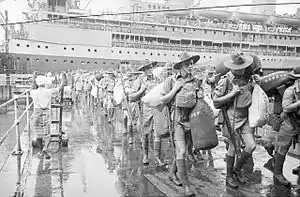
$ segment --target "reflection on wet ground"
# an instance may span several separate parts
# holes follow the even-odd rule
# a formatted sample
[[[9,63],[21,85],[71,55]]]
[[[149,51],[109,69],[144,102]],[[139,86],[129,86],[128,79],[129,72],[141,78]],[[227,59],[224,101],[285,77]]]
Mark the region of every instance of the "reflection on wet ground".
[[[36,154],[33,157],[31,166],[25,189],[25,196],[31,197],[32,196],[36,197],[49,196],[92,197],[103,196],[107,197],[128,196],[165,196],[159,191],[143,176],[148,170],[143,168],[141,164],[141,153],[139,145],[129,147],[126,143],[122,143],[122,128],[116,120],[116,125],[112,124],[108,124],[100,110],[95,110],[88,108],[79,109],[75,108],[71,111],[64,111],[64,119],[63,128],[69,137],[69,148],[59,148],[57,144],[51,144],[50,148],[52,157],[51,160],[40,159]]]
[[[13,150],[16,144],[16,133],[14,128],[8,135],[6,139],[4,140],[2,145],[0,147],[0,169],[2,169],[8,157]],[[13,125],[14,121],[14,111],[12,107],[8,108],[10,109],[4,111],[0,111],[0,138],[2,138],[6,133],[9,128]],[[20,126],[21,131],[23,130],[26,124],[26,116],[25,116],[21,119],[19,128]],[[24,111],[20,109],[19,112],[19,116]],[[20,108],[22,107],[24,106],[20,106]]]
[[[100,109],[95,109],[84,106],[77,107],[72,110],[64,112],[64,121],[63,126],[64,130],[69,136],[69,148],[60,148],[55,143],[51,145],[51,151],[52,157],[50,161],[41,159],[34,154],[25,189],[25,196],[32,197],[52,196],[81,197],[92,197],[103,196],[107,197],[128,196],[180,196],[181,189],[173,185],[167,178],[169,165],[162,168],[157,168],[152,160],[149,166],[142,166],[142,155],[141,146],[138,133],[133,146],[129,146],[127,142],[122,138],[124,129],[121,112],[120,110],[116,110],[115,119],[112,124],[108,124],[106,119]],[[273,184],[272,172],[263,166],[267,163],[270,158],[262,147],[258,147],[254,154],[254,167],[253,172],[247,175],[248,180],[248,184],[241,186],[239,190],[230,189],[225,187],[226,165],[224,161],[225,151],[225,145],[221,140],[219,146],[212,150],[213,159],[206,156],[204,161],[196,164],[188,163],[189,167],[189,175],[192,187],[196,192],[198,196],[234,196],[238,197],[243,196],[264,196],[269,197],[300,196],[299,177],[292,175],[291,170],[299,164],[299,160],[288,156],[284,168],[284,172],[288,180],[292,182],[293,186],[289,189],[281,187],[274,187]],[[162,149],[162,158],[169,163],[171,163],[171,148],[168,139],[164,139]],[[153,158],[152,151],[150,149],[150,158]],[[156,185],[160,190],[156,189]]]

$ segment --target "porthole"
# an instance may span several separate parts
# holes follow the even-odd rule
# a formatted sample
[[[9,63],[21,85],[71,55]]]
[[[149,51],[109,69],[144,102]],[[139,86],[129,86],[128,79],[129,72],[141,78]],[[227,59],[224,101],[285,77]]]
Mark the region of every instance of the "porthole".
[[[206,56],[203,56],[203,58],[206,58]]]
[[[37,58],[36,61],[37,62],[41,61]]]
[[[87,60],[87,64],[90,64],[89,60],[88,62]]]
[[[167,54],[164,54],[164,56],[167,56]]]
[[[141,53],[144,55],[145,55],[145,52]]]
[[[45,46],[46,49],[48,49],[48,46]]]
[[[45,62],[49,62],[49,60],[47,59],[45,59]]]
[[[97,49],[95,49],[94,52],[97,52]]]
[[[175,56],[175,54],[172,55]]]
[[[160,56],[160,53],[158,53],[158,56]]]
[[[113,49],[111,52],[112,53],[114,53]]]
[[[131,52],[127,51],[128,54]]]
[[[72,64],[75,62],[72,60],[69,62]]]
[[[28,58],[25,60],[30,61],[30,59]]]
[[[120,55],[122,52],[123,51],[119,51]]]
[[[64,46],[64,50],[67,50],[66,46],[65,48]]]
[[[88,49],[88,52],[92,51],[90,50],[92,49]]]
[[[150,53],[151,57],[153,54],[154,53]]]
[[[106,63],[107,62],[103,62],[104,66]]]
[[[29,47],[29,44],[27,44],[26,47]]]
[[[21,60],[21,58],[19,57],[17,57],[17,60]]]
[[[53,60],[54,63],[57,63],[57,60]]]
[[[138,54],[138,52],[135,52],[135,54]]]
[[[20,44],[17,44],[17,47],[20,47]]]
[[[177,56],[179,57],[181,55],[178,54]]]
[[[41,48],[40,45],[37,45],[37,48]]]
[[[64,60],[63,63],[67,63],[67,60]]]
[[[212,59],[211,55],[209,58]]]
[[[72,51],[74,51],[74,48],[72,48]]]

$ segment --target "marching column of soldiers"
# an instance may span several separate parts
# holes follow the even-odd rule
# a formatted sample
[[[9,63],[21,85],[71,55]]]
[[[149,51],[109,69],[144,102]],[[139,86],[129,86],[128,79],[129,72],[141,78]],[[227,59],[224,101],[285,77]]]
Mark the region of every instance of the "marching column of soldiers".
[[[273,130],[277,132],[275,141],[270,143],[265,147],[268,153],[273,157],[274,177],[274,182],[281,185],[287,186],[291,184],[284,176],[282,171],[286,155],[291,145],[299,142],[300,124],[300,67],[296,68],[291,72],[286,72],[285,79],[262,75],[262,67],[259,59],[256,55],[237,52],[231,54],[231,59],[222,63],[226,71],[218,71],[217,67],[204,78],[196,73],[196,64],[200,58],[198,55],[192,56],[185,52],[180,55],[178,62],[169,62],[162,68],[160,76],[154,76],[153,70],[158,68],[158,63],[147,60],[142,61],[137,69],[122,65],[118,71],[110,72],[96,72],[85,76],[83,71],[77,71],[74,77],[73,88],[75,101],[79,101],[81,94],[88,95],[88,99],[95,105],[103,108],[109,123],[114,122],[114,115],[117,105],[122,109],[124,124],[123,139],[130,145],[138,143],[137,139],[141,139],[143,156],[142,161],[144,165],[149,165],[149,151],[150,141],[154,141],[153,146],[155,162],[161,167],[166,165],[161,157],[161,138],[169,138],[173,153],[173,158],[168,179],[178,186],[182,186],[185,196],[193,196],[188,176],[187,161],[195,162],[202,159],[200,151],[195,145],[198,139],[194,139],[193,126],[190,122],[191,113],[196,106],[203,101],[205,96],[204,85],[210,85],[210,106],[214,111],[218,111],[217,116],[221,131],[226,139],[227,147],[226,162],[227,166],[226,185],[235,189],[246,182],[242,171],[243,167],[252,155],[256,147],[256,142],[254,133],[255,129],[249,126],[248,110],[251,105],[254,84],[259,84],[269,97],[275,97],[275,107],[269,122]],[[159,101],[160,110],[144,103],[142,98],[154,88],[162,83]],[[116,104],[114,99],[115,89],[119,84],[122,88],[124,97],[121,103]],[[293,174],[299,174],[300,165],[295,168]],[[217,115],[211,114],[212,118]]]

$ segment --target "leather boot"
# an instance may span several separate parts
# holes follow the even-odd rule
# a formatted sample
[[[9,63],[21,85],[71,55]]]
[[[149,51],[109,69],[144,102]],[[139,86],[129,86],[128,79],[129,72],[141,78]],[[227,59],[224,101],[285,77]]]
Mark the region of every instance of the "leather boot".
[[[179,177],[183,184],[184,188],[184,196],[186,197],[190,197],[195,195],[193,191],[190,189],[187,172],[186,168],[186,164],[185,159],[177,159],[176,162]]]
[[[275,183],[278,184],[286,186],[290,186],[292,184],[283,176],[283,172],[282,171],[285,159],[285,156],[282,155],[278,153],[276,153],[274,157],[275,159],[274,173],[273,178]]]
[[[154,141],[154,155],[157,162],[160,168],[161,167],[165,165],[165,163],[161,161],[161,142],[159,141]]]
[[[129,125],[128,128],[128,142],[129,144],[133,144],[133,125]]]
[[[241,154],[241,158],[238,160],[236,165],[234,169],[234,173],[236,176],[238,181],[244,184],[246,183],[246,182],[242,174],[241,170],[243,166],[251,156],[252,154],[249,153],[244,150],[243,150]]]
[[[238,186],[234,178],[233,177],[233,168],[235,159],[236,158],[228,155],[226,155],[227,169],[226,182],[226,186],[236,189],[238,188]]]
[[[292,172],[293,174],[298,175],[299,175],[300,171],[300,164],[299,166],[293,169]]]
[[[143,141],[142,139],[143,145],[142,145],[143,147],[143,164],[149,164],[148,153],[149,149],[149,145],[148,134],[145,134],[143,137]]]
[[[171,170],[171,172],[168,177],[171,182],[172,182],[177,186],[182,186],[182,183],[176,174],[177,172],[176,159],[173,159]]]
[[[271,145],[264,146],[265,149],[271,158],[272,157],[274,156],[273,153],[275,149],[275,146],[273,144],[269,144]]]
[[[194,150],[194,152],[192,152],[196,155],[196,159],[199,161],[203,161],[204,159],[202,156],[201,151],[199,150]]]

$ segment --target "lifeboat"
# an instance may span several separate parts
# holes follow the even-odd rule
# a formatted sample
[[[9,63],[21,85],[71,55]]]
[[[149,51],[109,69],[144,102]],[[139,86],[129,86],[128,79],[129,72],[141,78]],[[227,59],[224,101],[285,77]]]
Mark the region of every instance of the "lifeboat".
[[[285,17],[275,16],[271,16],[270,18],[272,22],[276,24],[291,25],[300,25],[300,18],[293,18]]]
[[[83,15],[89,15],[89,12],[85,11],[87,10],[73,9],[69,9],[68,12],[68,14]]]
[[[199,17],[203,17],[211,19],[221,19],[228,20],[232,17],[233,13],[232,12],[217,10],[197,10],[199,11],[194,11],[194,15]]]
[[[174,11],[170,12],[164,12],[165,17],[166,16],[173,17],[185,17],[190,15],[190,11]]]
[[[268,21],[269,17],[270,16],[264,15],[255,14],[243,13],[237,13],[236,12],[235,17],[237,20],[246,21],[257,22],[264,23]]]

